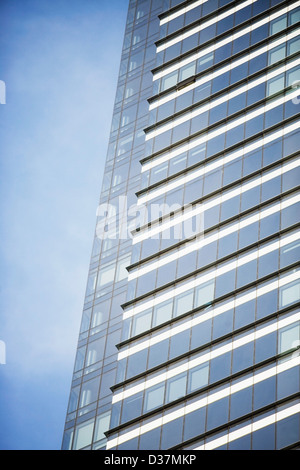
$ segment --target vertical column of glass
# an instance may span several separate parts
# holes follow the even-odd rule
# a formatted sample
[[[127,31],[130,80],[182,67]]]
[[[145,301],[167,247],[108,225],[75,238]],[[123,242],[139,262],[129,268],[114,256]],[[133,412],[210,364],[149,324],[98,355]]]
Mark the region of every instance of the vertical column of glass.
[[[155,64],[155,48],[154,43],[158,38],[159,21],[158,16],[161,10],[162,0],[130,0],[129,6],[110,135],[108,150],[99,205],[97,211],[97,220],[78,344],[62,448],[67,449],[105,449],[106,440],[104,432],[109,428],[111,408],[111,386],[115,383],[117,360],[116,344],[120,342],[122,325],[122,312],[121,305],[126,300],[127,280],[126,266],[130,264],[131,256],[131,239],[125,223],[125,232],[121,232],[121,217],[126,213],[126,209],[136,202],[135,192],[140,189],[140,160],[144,154],[144,129],[148,124],[148,107],[147,98],[152,94],[152,77],[151,70]]]

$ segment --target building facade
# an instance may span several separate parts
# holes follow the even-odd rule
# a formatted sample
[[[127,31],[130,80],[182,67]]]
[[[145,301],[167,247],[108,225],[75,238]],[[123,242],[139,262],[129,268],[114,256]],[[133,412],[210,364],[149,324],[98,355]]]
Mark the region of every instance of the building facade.
[[[145,0],[130,0],[104,177],[98,209],[94,240],[62,449],[136,450],[183,449],[285,449],[300,447],[300,284],[299,253],[300,181],[299,160],[300,1],[260,0]]]

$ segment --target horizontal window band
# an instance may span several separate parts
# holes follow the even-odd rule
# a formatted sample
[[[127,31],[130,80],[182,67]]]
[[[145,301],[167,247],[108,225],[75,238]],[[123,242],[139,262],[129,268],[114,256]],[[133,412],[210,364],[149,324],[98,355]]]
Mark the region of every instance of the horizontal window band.
[[[136,341],[140,340],[155,332],[157,332],[167,326],[172,326],[184,319],[194,314],[203,311],[203,312],[208,308],[206,307],[214,308],[214,306],[220,302],[225,301],[229,298],[231,298],[233,294],[240,294],[247,289],[256,288],[260,283],[271,280],[279,275],[283,274],[291,269],[298,269],[298,261],[291,264],[276,271],[258,280],[253,281],[246,285],[238,288],[233,292],[230,292],[218,297],[214,298],[209,305],[205,305],[198,307],[196,307],[184,313],[177,317],[171,319],[163,323],[149,329],[137,335],[131,337],[116,345],[119,350],[124,347],[129,346]],[[214,262],[205,269],[209,269],[214,267],[218,263]],[[291,231],[300,227],[298,223],[295,226],[291,227]],[[170,282],[169,287],[173,286]]]
[[[247,254],[238,258],[238,255],[231,261],[224,262],[212,269],[202,271],[199,276],[191,273],[190,277],[184,280],[175,281],[161,291],[159,291],[155,297],[152,292],[148,294],[142,303],[137,302],[127,310],[125,309],[123,313],[123,320],[130,318],[148,309],[151,309],[168,300],[173,300],[178,296],[189,290],[192,290],[209,282],[213,282],[220,276],[235,270],[240,267],[252,261],[257,260],[261,257],[270,252],[280,249],[287,244],[291,243],[297,239],[297,234],[293,233],[275,242],[266,244],[266,247],[262,245],[259,250],[256,251],[252,250]],[[207,303],[198,306],[201,307],[208,307]],[[231,294],[234,290],[230,290]]]
[[[227,37],[234,32],[237,33],[242,30],[245,26],[249,24],[249,19],[243,21],[238,25],[233,27],[226,31],[225,31],[218,35],[211,38],[200,45],[198,45],[191,49],[157,66],[151,70],[152,74],[158,73],[166,67],[170,66],[178,61],[183,59],[195,53],[201,49],[214,45],[217,39],[222,38],[222,39]],[[282,1],[278,4],[270,7],[269,9],[257,14],[250,19],[255,22],[262,20],[267,16],[274,14],[284,8],[286,3],[285,1]],[[182,33],[185,27],[184,27],[161,39],[155,42],[156,47],[160,46],[160,42],[166,39],[171,39]],[[200,20],[196,20],[195,22],[187,26],[190,28],[192,28],[198,24]],[[214,12],[207,15],[212,17],[215,16],[215,12]],[[277,37],[278,33],[275,33],[271,36]],[[261,43],[263,41],[259,41],[256,45]]]
[[[162,39],[156,43],[157,48],[157,52],[160,52],[188,37],[207,28],[208,27],[230,16],[252,4],[258,0],[246,0],[238,5],[226,9],[219,14],[215,14],[209,19],[204,21],[202,20],[198,26],[190,26],[185,31],[181,32],[181,31],[174,33],[174,37],[167,37]]]
[[[297,116],[300,116],[300,112],[285,120],[270,127],[269,128],[243,140],[243,145],[239,142],[228,148],[218,152],[205,159],[204,161],[198,162],[180,171],[161,180],[150,186],[136,192],[136,196],[139,198],[147,194],[148,190],[154,190],[159,189],[160,186],[164,184],[166,186],[171,181],[176,178],[185,177],[188,173],[196,171],[205,166],[215,164],[215,162],[224,158],[227,163],[228,155],[239,152],[243,155],[246,147],[251,153],[251,148],[255,148],[256,143],[260,138],[261,142],[266,142],[268,143],[272,141],[272,136],[276,135],[280,136],[281,132],[286,133],[290,129],[291,131],[299,129]],[[148,226],[150,226],[156,221],[152,221],[142,226],[137,230],[133,231],[132,233],[145,229]],[[263,167],[268,168],[269,164]],[[229,185],[223,186],[228,187]],[[256,173],[254,172],[250,174]]]
[[[297,197],[298,190],[300,189],[300,184],[298,186],[288,190],[280,194],[269,200],[262,202],[257,205],[243,211],[238,214],[239,219],[243,219],[247,217],[247,214],[251,217],[257,212],[265,209],[268,210],[267,207],[272,205],[278,202],[279,205],[281,199],[282,199]],[[167,256],[176,250],[180,250],[183,245],[196,241],[198,237],[196,235],[189,240],[184,239],[151,255],[141,259],[125,268],[129,272],[152,261],[154,257],[162,257]],[[232,216],[232,217],[214,225],[203,231],[203,236],[205,237],[217,230],[221,230],[228,225],[229,225],[236,220],[236,216]],[[292,156],[296,156],[298,153]]]
[[[267,136],[262,137],[260,140],[256,140],[248,145],[244,145],[237,150],[232,152],[224,151],[222,157],[207,161],[203,161],[195,167],[195,165],[192,169],[186,168],[181,173],[170,176],[166,181],[166,179],[161,181],[153,187],[146,188],[141,192],[137,193],[138,200],[142,204],[156,198],[185,184],[191,182],[199,177],[205,176],[211,172],[220,169],[222,166],[235,161],[236,159],[244,157],[248,154],[268,144],[281,137],[283,138],[290,133],[300,128],[300,126],[296,123],[281,128],[276,132],[271,133]]]
[[[258,176],[237,184],[231,188],[207,199],[204,201],[197,203],[191,203],[188,207],[189,210],[185,210],[185,206],[170,217],[170,214],[159,221],[159,223],[153,224],[142,230],[134,233],[132,243],[135,244],[147,239],[155,237],[157,238],[160,233],[166,230],[186,222],[195,217],[206,213],[204,212],[235,197],[245,193],[250,190],[260,186],[268,181],[286,173],[291,170],[300,166],[298,161],[287,162],[283,160],[287,163],[283,163],[282,166],[272,170],[264,171]]]
[[[171,422],[180,417],[186,416],[192,412],[215,402],[227,396],[231,396],[231,385],[227,388],[222,390],[222,394],[217,393],[205,398],[200,398],[199,401],[186,405],[178,410],[157,418],[147,424],[148,425],[142,424],[137,428],[107,442],[107,449],[109,449],[143,434]],[[245,379],[245,388],[247,388],[261,382],[270,377],[275,376],[300,364],[300,356],[278,365],[274,366],[273,370],[269,371],[260,373],[253,377],[250,384],[249,379]],[[298,408],[300,411],[300,403]]]
[[[288,34],[299,28],[299,24],[295,22],[295,24],[288,26],[283,30],[273,34],[271,38],[263,39],[252,45],[251,45],[244,49],[233,54],[230,58],[239,60],[246,54],[264,47],[267,39],[269,40],[275,41],[281,37],[283,33]],[[170,88],[160,91],[154,95],[148,96],[147,100],[150,106],[150,111],[173,98],[168,98],[168,95],[173,94],[177,91],[178,86],[182,82],[179,82],[174,85],[170,86]],[[196,55],[199,50],[199,46],[196,46],[195,48],[175,58],[156,68],[151,70],[152,74],[153,75],[158,72],[166,66],[170,66],[176,64],[179,60],[183,60],[192,55]],[[215,65],[211,65],[206,69],[199,72],[188,78],[194,77],[196,81],[198,81],[207,75],[211,75],[211,72],[217,68],[227,64],[229,59],[223,59]],[[200,47],[208,47],[213,46],[215,42],[215,38],[213,38]],[[258,70],[245,78],[249,79],[249,77],[254,77],[259,74],[263,70]],[[263,68],[271,68],[275,66],[275,64],[268,64]],[[243,24],[247,25],[247,21]]]
[[[156,409],[154,409],[148,412],[144,413],[141,419],[146,419],[156,415],[160,412],[167,410],[179,405],[185,401],[193,398],[200,394],[204,394],[205,392],[209,392],[215,388],[217,389],[224,384],[229,381],[233,381],[241,377],[250,373],[254,373],[256,369],[262,368],[269,365],[278,360],[286,358],[298,350],[295,347],[295,350],[289,351],[281,355],[277,355],[273,356],[243,370],[230,375],[230,377],[226,377],[214,383],[204,387],[200,390],[196,390],[188,394],[183,397],[177,399],[170,403],[166,403],[162,406]],[[136,418],[125,423],[122,423],[115,427],[108,430],[105,434],[108,436],[110,436],[118,432],[127,427],[137,423]],[[195,441],[194,437],[191,441]],[[238,421],[242,418],[237,418]]]
[[[143,165],[142,172],[153,168],[161,164],[168,162],[173,158],[178,156],[185,152],[193,149],[212,140],[220,135],[248,122],[257,117],[262,115],[271,110],[294,99],[299,95],[299,91],[297,89],[293,91],[285,91],[285,95],[271,99],[266,99],[265,104],[256,108],[251,108],[251,110],[246,113],[239,113],[240,117],[234,118],[230,118],[222,124],[218,123],[218,125],[213,128],[209,128],[208,131],[202,133],[195,138],[189,136],[183,140],[177,148],[170,148],[170,151],[163,151],[159,156]]]
[[[249,253],[239,257],[237,256],[231,261],[220,263],[215,269],[209,270],[205,270],[202,274],[197,277],[195,275],[186,280],[186,282],[182,281],[177,282],[177,280],[173,282],[173,286],[164,289],[160,294],[154,297],[153,295],[147,296],[151,298],[142,303],[137,303],[131,308],[123,312],[123,320],[134,316],[146,310],[154,307],[168,300],[174,299],[188,290],[191,290],[209,282],[215,282],[216,278],[235,270],[240,267],[260,258],[271,252],[278,250],[297,239],[297,234],[292,234],[292,235],[284,237],[274,243],[268,242],[267,246],[262,245],[255,251],[251,249]]]
[[[160,66],[158,71],[157,69],[153,71],[153,81],[157,80],[187,65],[196,60],[206,56],[208,54],[212,53],[222,47],[246,35],[251,33],[260,27],[267,24],[276,19],[284,14],[286,14],[295,9],[300,5],[299,1],[294,2],[291,6],[287,6],[272,13],[268,13],[260,20],[251,22],[251,25],[248,21],[246,27],[240,27],[232,29],[230,33],[223,34],[218,37],[218,41],[215,40],[211,45],[197,48],[197,52],[190,52],[189,54],[185,54],[184,58],[180,57],[179,59],[171,61]],[[234,54],[231,58],[232,59],[236,58]]]
[[[177,5],[174,7],[158,15],[160,22],[160,26],[161,26],[186,13],[208,1],[208,0],[195,0],[188,2],[184,2],[186,6],[182,6],[182,4]]]
[[[240,424],[244,421],[255,418],[259,415],[265,412],[269,412],[276,407],[283,406],[298,399],[299,399],[299,394],[295,393],[286,397],[264,406],[253,412],[248,413],[238,418],[231,420],[227,423],[214,428],[214,429],[208,431],[188,440],[183,442],[180,446],[176,446],[172,447],[172,450],[176,450],[178,448],[184,450],[184,446],[183,448],[182,445],[187,446],[188,445],[189,447],[195,443],[195,445],[207,437],[210,437],[229,428]],[[292,408],[292,414],[295,410],[294,405],[290,408]],[[290,447],[294,447],[294,443],[293,445]],[[290,413],[291,411],[286,412]]]
[[[131,346],[126,350],[120,351],[118,355],[118,361],[119,361],[150,347],[153,346],[182,332],[193,328],[206,321],[212,319],[229,311],[237,306],[241,306],[266,294],[275,291],[284,286],[299,279],[299,273],[296,272],[286,276],[278,287],[278,279],[270,282],[264,286],[259,286],[250,294],[246,292],[244,295],[241,294],[237,301],[236,299],[229,301],[221,308],[220,306],[212,307],[209,311],[205,308],[199,316],[193,318],[187,319],[186,323],[180,323],[171,330],[162,333],[147,339],[142,343]],[[142,378],[147,374],[157,373],[160,369],[170,365],[179,361],[186,357],[188,358],[193,355],[200,353],[211,346],[216,346],[224,341],[241,334],[246,333],[249,329],[259,327],[260,325],[269,321],[299,307],[299,302],[280,309],[267,316],[253,322],[237,330],[232,331],[223,336],[194,349],[188,351],[181,355],[155,367],[140,374],[115,385],[112,390],[117,389]]]
[[[188,351],[165,362],[142,372],[134,376],[117,383],[110,387],[110,388],[113,393],[133,382],[141,379],[150,374],[157,373],[164,368],[184,359],[189,357],[194,354],[200,353],[210,347],[214,347],[223,342],[231,339],[233,335],[240,335],[251,329],[258,327],[264,323],[266,323],[287,314],[291,311],[299,309],[300,305],[300,301],[294,304],[289,305],[274,312],[266,316],[256,320],[244,326],[223,335],[198,347]],[[275,358],[268,358],[260,364],[268,363]],[[242,370],[236,373],[237,376],[244,373]],[[143,336],[146,337],[152,332],[148,331]],[[182,315],[186,318],[191,315],[191,313]],[[210,389],[213,385],[206,386]],[[152,338],[146,341],[150,343]],[[197,326],[196,323],[190,327]],[[221,379],[220,384],[225,380]],[[174,337],[171,333],[170,338]],[[205,309],[203,309],[203,313],[205,313]],[[152,343],[148,346],[148,347],[152,346]],[[189,322],[188,318],[186,322]],[[117,345],[118,348],[121,345]]]
[[[235,256],[235,259],[220,263],[220,267],[217,263],[214,270],[213,268],[202,270],[197,270],[189,275],[189,277],[171,282],[161,290],[149,293],[143,298],[144,302],[133,300],[128,309],[123,311],[123,319],[131,318],[149,308],[152,308],[167,300],[175,299],[179,295],[187,290],[194,289],[209,281],[212,281],[219,276],[248,263],[249,259],[253,257],[255,252],[248,254],[246,254],[237,261],[238,255]],[[198,307],[203,308],[209,306],[205,304]],[[291,237],[285,237],[283,238],[288,244],[287,240]],[[257,251],[257,257],[252,259],[258,259],[260,256]],[[223,296],[217,299],[221,300],[227,297]],[[254,281],[252,282],[262,281],[263,278]],[[252,283],[246,285],[250,287]],[[267,246],[271,243],[269,240]],[[223,269],[225,265],[227,269]],[[157,296],[153,296],[156,292]],[[226,296],[230,294],[226,292]],[[201,271],[198,277],[197,274]],[[281,248],[284,245],[280,245]]]
[[[226,72],[234,70],[237,67],[273,49],[289,40],[294,38],[293,34],[298,30],[300,24],[297,23],[283,30],[287,36],[285,40],[282,39],[282,32],[277,33],[272,36],[272,42],[270,38],[266,45],[266,40],[263,40],[254,45],[249,47],[244,50],[237,53],[232,56],[232,62],[228,63],[228,59],[224,59],[217,64],[213,65],[189,78],[193,78],[193,82],[180,89],[177,88],[181,85],[181,81],[167,89],[161,91],[157,94],[147,99],[149,104],[149,111],[150,111],[200,86],[210,82],[210,81]],[[284,58],[273,64],[269,64],[264,67],[264,70],[270,70],[282,63],[288,58],[292,57],[299,52],[296,52]],[[247,80],[251,79],[261,74],[262,70],[259,70],[246,77]],[[241,83],[245,83],[245,78],[235,83],[227,86],[226,89],[229,89]],[[223,89],[211,95],[213,96],[220,94],[225,91]]]
[[[151,263],[147,263],[144,268],[139,265],[139,269],[129,272],[128,281],[138,278],[143,275],[152,271],[160,268],[173,261],[177,261],[188,254],[190,254],[201,249],[206,246],[216,241],[217,242],[223,238],[236,232],[256,222],[259,222],[270,215],[277,213],[284,209],[300,202],[300,194],[294,198],[290,198],[284,203],[286,204],[279,203],[271,209],[269,208],[254,215],[250,216],[242,221],[237,222],[236,224],[219,231],[213,235],[205,237],[205,236],[198,240],[193,239],[190,243],[186,241],[187,246],[181,250],[173,251],[169,255],[162,258],[157,255],[153,255]],[[247,245],[249,249],[251,245]]]
[[[174,281],[169,283],[155,289],[147,293],[137,297],[136,298],[123,303],[120,307],[124,310],[129,307],[144,300],[148,297],[152,296],[159,293],[164,290],[174,285]],[[181,277],[179,281],[184,281],[190,277],[196,275],[202,271],[207,270],[213,267],[216,267],[219,263],[218,259],[209,264],[197,269],[192,272]],[[222,259],[226,261],[235,255],[240,254],[245,252],[253,246],[249,244],[249,247],[245,247],[237,251],[232,255],[228,255]],[[285,233],[299,226],[299,223],[297,223],[292,226],[287,228],[282,231],[277,232],[277,235],[280,235],[281,233]],[[273,234],[261,240],[267,242],[276,235]],[[298,186],[298,191],[300,188],[300,186]]]
[[[174,117],[170,119],[164,124],[157,124],[151,131],[146,134],[146,141],[154,138],[170,130],[176,130],[176,127],[193,119],[211,111],[218,106],[228,104],[230,100],[236,98],[242,94],[246,93],[258,86],[265,84],[270,80],[274,79],[280,75],[285,74],[291,69],[299,65],[300,59],[298,58],[293,62],[278,68],[266,75],[254,81],[244,85],[216,100],[199,107],[195,107],[190,111],[181,113],[177,118]],[[245,107],[243,110],[227,115],[225,119],[225,123],[229,118],[234,119],[240,115],[250,111],[261,104],[273,100],[288,91],[292,91],[295,87],[290,85],[277,92],[258,101],[250,106]],[[221,118],[217,123],[221,124],[223,120]],[[210,131],[210,126],[207,126],[207,131]]]
[[[194,449],[197,450],[211,450],[215,449],[223,444],[233,442],[233,441],[262,429],[270,425],[278,422],[294,415],[300,413],[300,404],[296,404],[291,407],[275,413],[267,418],[263,418],[260,420],[250,425],[247,425],[243,428],[229,433],[228,436],[224,436],[223,438],[217,438],[216,441],[211,441]]]
[[[297,89],[288,86],[283,92],[279,92],[275,97],[272,96],[265,98],[254,105],[249,106],[245,112],[240,111],[231,116],[227,119],[225,118],[199,132],[192,134],[162,150],[141,161],[142,166],[141,173],[151,170],[159,165],[170,162],[174,158],[186,152],[191,151],[200,145],[203,145],[220,135],[252,120],[257,117],[295,98],[297,99]],[[242,142],[240,141],[234,145],[225,149],[225,144],[223,149],[213,156],[215,157],[219,154],[232,151],[233,148],[237,148],[243,144],[254,141],[257,135],[269,133],[274,129],[285,124],[288,119],[268,128],[264,129],[256,134],[249,137]],[[296,115],[290,117],[294,117],[290,121],[295,121]],[[295,122],[295,128],[298,128],[297,122]],[[143,191],[146,192],[147,188]],[[290,91],[294,89],[296,91]]]
[[[155,128],[169,123],[174,119],[179,118],[187,113],[191,113],[197,109],[211,106],[209,109],[213,109],[216,105],[212,103],[220,103],[223,98],[225,103],[228,99],[227,97],[235,93],[240,94],[236,91],[248,87],[247,90],[252,88],[252,83],[263,83],[267,80],[267,76],[271,77],[275,76],[277,70],[282,70],[285,66],[287,70],[292,67],[298,65],[299,54],[300,52],[296,52],[275,63],[270,65],[259,71],[226,87],[225,91],[222,89],[211,94],[208,98],[204,98],[199,101],[195,102],[179,111],[172,113],[172,115],[164,118],[145,128],[144,131],[146,134],[157,129]],[[247,107],[249,109],[269,98],[266,97]],[[192,80],[186,79],[191,81],[191,84],[195,83],[196,78],[192,76]],[[289,65],[293,62],[293,66]],[[210,104],[207,104],[208,100]]]
[[[190,140],[194,141],[193,140],[199,137],[200,138],[205,134],[205,130],[201,130],[201,131],[190,135],[188,139],[185,138],[167,147],[139,160],[142,166],[142,172],[146,171],[157,165],[155,164],[152,166],[151,162],[170,152],[178,152],[179,156],[181,153],[181,147],[186,144],[188,144]],[[262,137],[266,134],[268,134],[274,130],[281,128],[284,125],[288,124],[292,122],[297,122],[295,118],[299,113],[297,115],[291,116],[287,118],[283,121],[275,124],[266,129],[262,130],[256,134],[244,139],[242,144],[247,144],[253,141],[257,138]],[[222,156],[225,150],[224,149],[210,156],[206,161],[210,161],[219,156]],[[241,146],[241,142],[238,142],[226,149],[226,153],[234,150]],[[269,97],[259,101],[258,104],[269,101]],[[147,188],[137,191],[137,194],[147,191]],[[218,126],[215,124],[209,127],[213,129]],[[257,105],[255,106],[251,105],[248,109],[254,109]],[[158,186],[160,182],[156,182],[153,186],[157,185]],[[293,56],[298,57],[299,53],[298,53]],[[199,163],[194,164],[195,167],[199,165]],[[145,168],[147,164],[150,168]],[[187,171],[185,168],[182,172]]]
[[[192,201],[189,205],[196,205],[203,204],[211,199],[215,196],[219,195],[224,190],[226,192],[242,183],[249,181],[257,176],[261,175],[266,172],[277,166],[281,162],[287,161],[294,158],[299,155],[299,151],[298,151],[280,160],[267,165],[262,168],[251,173],[239,179],[239,181],[236,180],[204,196],[203,196],[196,200]],[[147,232],[152,228],[162,224],[165,221],[170,219],[170,214],[166,214],[166,215],[152,220],[148,223],[132,231],[133,240],[142,233]],[[173,211],[172,217],[180,217],[184,210],[185,206],[181,206],[183,207],[178,210]],[[175,243],[177,245],[184,242],[186,240]],[[217,223],[214,227],[217,227],[222,224]],[[227,222],[231,221],[231,218],[224,221]],[[248,213],[249,209],[243,212]],[[213,228],[209,228],[208,231],[209,231]]]
[[[209,351],[201,356],[196,355],[195,359],[192,354],[188,356],[186,362],[166,371],[163,371],[159,376],[156,372],[154,377],[147,373],[145,375],[145,382],[140,383],[117,393],[113,395],[112,402],[113,404],[135,395],[152,387],[160,384],[169,379],[176,377],[184,372],[188,372],[198,366],[204,365],[214,359],[222,356],[227,353],[231,353],[236,350],[245,345],[253,342],[272,333],[276,332],[285,327],[292,325],[300,320],[300,311],[291,316],[283,319],[279,319],[271,325],[269,325],[258,330],[251,331],[240,338],[236,338],[236,334],[232,334],[231,342],[214,349],[209,348]]]

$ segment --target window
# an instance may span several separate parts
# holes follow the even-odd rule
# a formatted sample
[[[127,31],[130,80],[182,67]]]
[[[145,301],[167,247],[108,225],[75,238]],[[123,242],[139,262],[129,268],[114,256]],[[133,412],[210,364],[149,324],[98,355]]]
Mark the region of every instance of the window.
[[[83,383],[81,391],[79,407],[83,407],[97,400],[99,385],[100,381],[100,377],[91,380],[87,382]]]
[[[197,367],[190,370],[189,374],[188,387],[188,391],[189,393],[201,388],[207,385],[208,383],[208,378],[209,368],[207,363],[206,365],[202,365]]]
[[[199,59],[198,58],[197,65],[197,73],[198,73],[204,70],[209,67],[213,64],[214,54],[212,53],[210,53]]]
[[[291,86],[297,84],[299,87],[300,73],[300,67],[294,67],[293,69],[288,72],[287,73],[287,86]]]
[[[90,295],[94,292],[96,285],[96,281],[97,273],[92,273],[88,278],[86,294],[87,296]]]
[[[271,35],[275,34],[284,29],[287,27],[287,19],[286,15],[281,16],[281,17],[274,20],[270,22],[270,33]]]
[[[90,420],[78,426],[75,433],[74,443],[73,448],[76,450],[83,448],[91,444],[94,425],[94,420]]]
[[[285,57],[285,45],[281,45],[274,49],[269,52],[269,65],[273,64],[281,60]],[[291,47],[293,47],[292,45]]]
[[[106,437],[104,433],[108,430],[110,421],[110,411],[108,411],[98,416],[96,420],[95,431],[94,441],[97,441],[105,438]]]
[[[297,323],[287,327],[279,331],[279,346],[278,344],[279,353],[283,353],[284,352],[299,346],[300,342],[300,325],[298,321]]]
[[[164,393],[165,387],[164,383],[154,387],[149,388],[146,392],[145,399],[144,412],[146,412],[163,405],[164,401]]]
[[[74,412],[76,409],[78,405],[78,401],[79,397],[80,386],[77,386],[71,390],[70,398],[68,408],[68,413]]]
[[[98,290],[103,286],[111,282],[113,282],[114,278],[115,270],[115,263],[114,263],[107,265],[100,268],[97,285],[97,290]]]
[[[136,418],[141,414],[142,410],[142,404],[143,392],[141,392],[137,394],[128,398],[124,399],[123,403],[122,414],[122,418],[121,422],[123,423],[132,419]]]
[[[171,379],[167,382],[167,397],[166,401],[169,402],[173,401],[185,395],[186,389],[186,373],[184,373]]]
[[[299,241],[295,241],[281,248],[280,257],[280,267],[283,267],[293,263],[294,262],[300,258],[300,243]]]
[[[162,83],[161,87],[162,91],[167,89],[175,85],[176,85],[177,81],[178,72],[176,71],[168,75],[162,79]]]
[[[117,265],[116,282],[120,281],[127,278],[128,274],[126,268],[130,263],[130,256],[119,260],[119,261]]]
[[[93,311],[92,322],[91,327],[93,328],[102,324],[107,321],[110,307],[110,301],[106,301],[98,305],[95,305]]]
[[[295,53],[299,52],[300,48],[300,40],[299,38],[295,38],[295,39],[289,41],[288,44],[288,55],[291,55]]]
[[[195,307],[197,307],[201,305],[204,305],[212,301],[214,296],[214,281],[211,281],[201,286],[196,289],[195,303]]]
[[[147,311],[137,315],[134,317],[132,331],[132,336],[138,335],[140,333],[150,328],[151,326],[152,311],[151,310],[147,310]]]
[[[164,302],[163,304],[156,307],[155,306],[154,315],[154,326],[158,325],[170,320],[172,317],[172,310],[173,304],[172,300],[170,301]]]
[[[76,357],[74,370],[77,371],[83,368],[84,363],[85,353],[86,347],[82,347],[77,350],[77,352]]]
[[[182,294],[176,298],[175,305],[175,310],[174,315],[175,317],[187,312],[193,308],[193,291],[189,291],[186,293]]]
[[[280,288],[280,306],[281,308],[291,304],[300,300],[300,282],[298,281],[294,281],[296,282],[291,283],[286,286]]]
[[[97,362],[102,359],[103,355],[105,342],[105,338],[104,337],[99,339],[88,344],[87,351],[86,362],[86,366],[88,366]]]
[[[183,66],[180,70],[179,77],[179,81],[182,81],[195,74],[195,69],[196,63],[194,62],[190,64],[189,64],[184,67]]]
[[[284,83],[285,79],[284,74],[282,74],[277,77],[267,82],[267,96],[269,96],[278,92],[284,89]]]

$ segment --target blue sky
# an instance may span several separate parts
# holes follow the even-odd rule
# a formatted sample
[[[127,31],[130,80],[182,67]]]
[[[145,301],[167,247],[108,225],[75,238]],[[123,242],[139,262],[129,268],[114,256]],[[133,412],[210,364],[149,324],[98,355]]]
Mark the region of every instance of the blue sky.
[[[6,343],[6,364],[0,366],[0,449],[60,449],[82,308],[97,208],[106,153],[128,4],[127,0],[0,0],[0,79],[6,83],[6,104],[0,104],[0,167],[1,241],[0,340]]]

